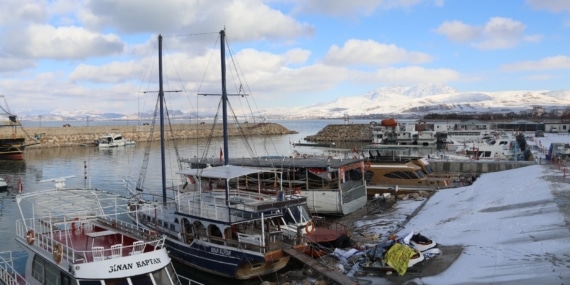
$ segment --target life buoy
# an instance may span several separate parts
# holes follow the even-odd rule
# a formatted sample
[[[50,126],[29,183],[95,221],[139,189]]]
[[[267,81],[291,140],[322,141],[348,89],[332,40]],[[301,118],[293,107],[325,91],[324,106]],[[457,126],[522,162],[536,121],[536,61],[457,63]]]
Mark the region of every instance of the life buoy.
[[[300,188],[295,188],[293,193],[296,195],[301,195],[301,191]]]
[[[310,221],[306,223],[305,228],[306,233],[311,233],[315,231],[315,226],[313,222],[314,221]]]
[[[26,236],[26,240],[29,245],[33,245],[35,241],[35,234],[34,230],[30,229],[29,231],[28,229]]]
[[[54,260],[58,265],[62,260],[62,248],[60,244],[56,244],[53,249],[53,256]]]
[[[157,232],[155,231],[150,231],[149,233],[149,237],[152,241],[153,240],[157,238]]]
[[[368,160],[366,163],[365,161],[365,169],[370,169],[371,168],[371,164]]]

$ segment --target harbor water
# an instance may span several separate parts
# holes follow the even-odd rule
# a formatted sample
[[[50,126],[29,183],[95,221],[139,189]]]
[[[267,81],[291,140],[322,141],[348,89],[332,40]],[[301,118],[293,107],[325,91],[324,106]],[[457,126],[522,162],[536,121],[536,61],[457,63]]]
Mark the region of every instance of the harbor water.
[[[16,260],[15,265],[20,272],[24,271],[26,255],[14,240],[15,222],[20,216],[15,200],[18,189],[18,181],[22,180],[23,192],[32,192],[54,188],[53,182],[39,183],[43,180],[67,176],[75,176],[66,180],[67,187],[78,187],[87,186],[128,196],[124,180],[130,177],[136,181],[140,174],[146,150],[146,143],[138,141],[136,145],[107,149],[100,149],[94,146],[35,149],[26,150],[23,161],[0,161],[0,177],[5,178],[11,187],[8,193],[0,193],[0,251],[12,251]],[[255,138],[247,144],[240,138],[230,138],[230,157],[237,157],[255,155],[260,156],[271,155],[290,156],[294,150],[291,142],[303,141],[304,137],[315,134],[329,124],[344,124],[343,119],[337,120],[288,120],[274,121],[291,130],[297,131],[297,134]],[[174,150],[177,149],[181,157],[201,157],[207,147],[209,159],[218,159],[223,138],[216,138],[212,140],[186,140],[169,143],[166,150],[166,169],[178,169]],[[150,156],[145,178],[145,187],[159,189],[161,183],[160,156],[160,145],[154,142],[150,147]],[[218,284],[224,280],[179,267],[180,273],[205,284]],[[303,148],[298,151],[308,153],[325,153],[324,149]],[[167,171],[168,183],[175,181],[177,176],[174,171]],[[62,122],[42,122],[43,126],[60,126]],[[259,284],[261,280],[252,280],[243,284]],[[27,122],[23,125],[35,124],[39,122]],[[110,122],[110,127],[117,122]],[[354,123],[368,123],[363,121]]]

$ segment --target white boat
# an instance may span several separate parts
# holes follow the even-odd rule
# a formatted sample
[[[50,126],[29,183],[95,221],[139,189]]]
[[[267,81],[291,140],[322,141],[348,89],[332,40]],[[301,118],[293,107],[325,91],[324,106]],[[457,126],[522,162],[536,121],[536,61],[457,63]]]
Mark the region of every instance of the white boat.
[[[459,146],[455,152],[458,155],[462,155],[474,159],[483,159],[506,160],[518,160],[525,150],[521,143],[526,144],[524,141],[524,136],[519,141],[517,138],[518,134],[510,132],[501,132],[493,136],[489,136],[483,141],[464,142],[462,146]],[[530,153],[529,149],[526,153]]]
[[[466,143],[479,142],[484,141],[500,133],[496,131],[486,130],[449,130],[447,132],[448,150],[454,151],[463,144]]]
[[[232,158],[228,160],[228,164],[264,169],[268,171],[281,173],[278,177],[267,177],[263,183],[267,185],[278,185],[290,192],[298,191],[300,195],[306,197],[309,210],[314,215],[334,215],[341,216],[350,214],[366,205],[367,198],[364,174],[364,159],[359,157],[353,158],[338,158],[317,156],[319,157],[264,157],[242,158]],[[215,159],[199,159],[195,158],[183,160],[193,168],[202,168],[207,165],[218,166],[223,164]]]
[[[128,144],[132,144],[135,142],[132,142],[124,138],[121,134],[115,133],[108,133],[110,134],[103,135],[97,142],[98,147],[101,148],[110,148],[115,147],[124,146]]]
[[[55,182],[56,187],[52,189],[17,195],[16,200],[22,218],[16,222],[16,241],[24,250],[28,256],[24,275],[13,271],[2,271],[1,280],[6,284],[44,284],[181,284],[164,244],[165,237],[156,233],[135,227],[132,223],[121,220],[129,211],[127,199],[111,193],[97,190],[74,188],[65,188],[64,180],[68,177],[40,181],[44,182]],[[7,266],[12,264],[4,257],[0,262]]]

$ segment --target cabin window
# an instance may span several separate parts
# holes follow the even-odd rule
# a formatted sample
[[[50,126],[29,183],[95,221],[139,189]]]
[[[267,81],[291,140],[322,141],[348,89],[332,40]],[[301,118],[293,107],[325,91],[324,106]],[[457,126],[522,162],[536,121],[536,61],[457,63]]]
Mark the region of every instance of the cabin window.
[[[41,284],[54,285],[61,285],[61,278],[60,272],[58,267],[48,262],[40,256],[34,254],[34,258],[32,268],[32,276],[38,280],[39,280]]]
[[[32,269],[32,276],[36,279],[41,283],[43,284],[45,283],[44,278],[44,262],[43,258],[42,258],[37,255],[34,256],[34,257]]]
[[[395,172],[391,172],[384,175],[386,177],[396,179],[416,179],[417,177],[413,172],[405,171],[393,171]]]
[[[132,282],[132,284],[143,285],[153,285],[152,279],[151,279],[150,275],[146,274],[142,275],[135,276],[130,278]],[[160,284],[165,284],[163,283],[162,283]],[[158,282],[157,284],[159,284]]]
[[[101,281],[91,280],[87,281],[87,280],[85,281],[79,281],[79,284],[82,285],[100,285],[102,284]]]
[[[175,225],[174,224],[170,224],[169,227],[169,228],[171,231],[175,231]]]
[[[126,278],[119,278],[115,279],[111,279],[107,280],[104,281],[106,285],[129,285],[128,279]]]
[[[156,284],[179,284],[181,283],[177,282],[176,274],[171,264],[160,270],[158,270],[152,273],[152,275]],[[170,282],[171,279],[175,281],[175,282]]]

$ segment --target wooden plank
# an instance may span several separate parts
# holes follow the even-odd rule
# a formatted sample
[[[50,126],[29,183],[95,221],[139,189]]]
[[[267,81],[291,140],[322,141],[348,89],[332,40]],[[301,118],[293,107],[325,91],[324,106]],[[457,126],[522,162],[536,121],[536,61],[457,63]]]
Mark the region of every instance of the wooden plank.
[[[283,250],[292,257],[296,259],[315,270],[324,276],[335,282],[339,284],[358,284],[358,282],[339,272],[331,268],[326,266],[304,253],[296,250],[292,248],[284,248]]]

